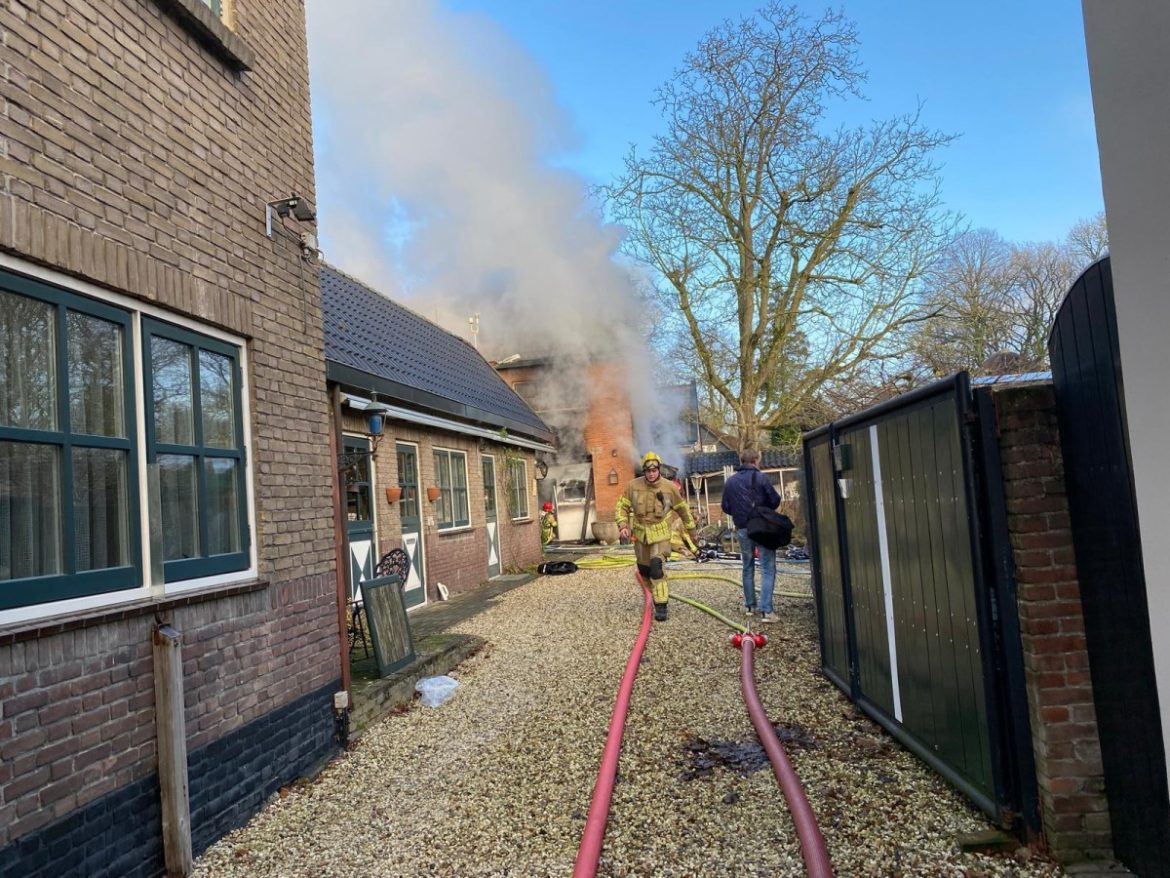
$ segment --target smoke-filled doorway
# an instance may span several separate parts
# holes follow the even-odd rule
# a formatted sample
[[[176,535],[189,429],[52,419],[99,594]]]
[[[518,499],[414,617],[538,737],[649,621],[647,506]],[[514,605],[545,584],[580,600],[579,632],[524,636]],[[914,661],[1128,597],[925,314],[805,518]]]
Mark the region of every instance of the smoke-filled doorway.
[[[592,535],[591,525],[597,518],[591,481],[592,475],[592,466],[590,462],[551,465],[541,485],[552,485],[552,499],[557,516],[559,541],[566,542],[589,540]]]

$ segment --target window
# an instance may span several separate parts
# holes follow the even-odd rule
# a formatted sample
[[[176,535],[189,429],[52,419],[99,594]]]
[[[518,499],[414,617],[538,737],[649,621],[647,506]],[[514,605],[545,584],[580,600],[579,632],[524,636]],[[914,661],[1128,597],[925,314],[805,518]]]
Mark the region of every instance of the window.
[[[256,61],[255,52],[234,32],[235,10],[234,0],[155,0],[157,5],[174,17],[191,35],[209,51],[220,58],[236,71],[244,71],[252,69]]]
[[[518,381],[513,386],[514,392],[522,398],[529,406],[535,410],[539,409],[541,402],[537,382],[533,381]]]
[[[434,454],[435,472],[440,494],[437,504],[436,519],[439,530],[468,526],[470,524],[467,482],[467,465],[466,456],[463,452],[435,449]]]
[[[495,461],[493,457],[484,456],[481,460],[483,482],[485,514],[487,521],[495,521],[497,517],[497,507],[495,477]]]
[[[348,437],[344,438],[343,466],[344,500],[346,508],[346,518],[348,522],[373,522],[372,486],[370,474],[371,454],[368,440]]]
[[[528,502],[528,485],[525,461],[517,459],[507,459],[509,511],[513,520],[525,519],[530,517]]]
[[[584,502],[586,497],[587,485],[586,481],[579,479],[566,479],[561,481],[557,485],[557,499],[561,502]]]
[[[130,320],[128,313],[0,271],[0,609],[134,587],[140,582],[137,537],[130,524],[137,519],[137,492],[129,489],[136,480],[132,387],[125,365],[132,362]]]
[[[131,306],[120,307],[25,277],[0,270],[0,611],[142,587],[150,563],[149,522],[160,522],[166,582],[246,570],[250,565],[245,490],[240,349],[226,342],[143,316]],[[159,508],[140,509],[140,496],[159,497]],[[142,357],[135,352],[135,328],[141,325]],[[152,491],[156,465],[158,492]]]
[[[168,582],[237,570],[247,566],[243,472],[244,468],[237,355],[234,347],[178,327],[150,319],[144,320],[144,358],[147,369],[147,461],[158,466],[165,575]]]

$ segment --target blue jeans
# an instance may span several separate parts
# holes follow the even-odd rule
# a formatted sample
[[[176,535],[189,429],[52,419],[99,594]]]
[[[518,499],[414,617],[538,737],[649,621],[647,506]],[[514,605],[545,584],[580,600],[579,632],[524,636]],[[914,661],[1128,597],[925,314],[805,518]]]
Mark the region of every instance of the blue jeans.
[[[761,585],[758,609],[763,613],[773,613],[773,598],[776,570],[776,551],[756,544],[748,535],[746,529],[737,529],[742,563],[742,580],[744,596],[744,602],[747,607],[756,607],[754,575],[754,550],[758,547],[761,572]]]

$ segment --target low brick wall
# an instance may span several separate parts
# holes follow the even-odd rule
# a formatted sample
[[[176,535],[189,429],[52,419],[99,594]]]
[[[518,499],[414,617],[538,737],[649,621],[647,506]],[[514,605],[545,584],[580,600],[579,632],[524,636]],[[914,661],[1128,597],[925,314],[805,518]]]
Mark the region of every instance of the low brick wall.
[[[45,860],[46,875],[133,874],[126,870],[100,873],[83,864],[79,851],[102,850],[118,863],[124,843],[133,849],[135,864],[159,843],[157,828],[143,829],[157,811],[157,759],[151,638],[157,612],[181,632],[193,830],[213,826],[203,843],[210,843],[218,826],[237,823],[258,808],[272,779],[296,772],[327,755],[332,732],[331,693],[340,687],[334,576],[317,574],[297,581],[232,589],[224,593],[141,604],[102,615],[0,633],[0,875],[39,875],[22,857],[46,845],[53,856],[68,841],[75,857],[64,866]],[[216,774],[215,793],[201,794],[202,774]],[[206,768],[199,767],[199,752],[220,753]],[[126,817],[105,828],[109,811]],[[272,762],[262,769],[253,763],[259,756]],[[309,697],[313,707],[293,707]]]
[[[1079,589],[1066,499],[1062,454],[1051,386],[999,390],[994,393],[1006,505],[1017,589],[1019,619],[1043,829],[1048,850],[1061,861],[1111,858],[1113,851]]]
[[[243,825],[279,788],[293,781],[334,753],[332,694],[340,685],[339,679],[245,725],[206,746],[188,753],[188,767],[193,850],[196,856],[229,831]],[[164,873],[159,782],[157,772],[104,795],[59,820],[0,850],[0,875],[27,878],[64,878],[69,875],[90,878],[153,878]]]

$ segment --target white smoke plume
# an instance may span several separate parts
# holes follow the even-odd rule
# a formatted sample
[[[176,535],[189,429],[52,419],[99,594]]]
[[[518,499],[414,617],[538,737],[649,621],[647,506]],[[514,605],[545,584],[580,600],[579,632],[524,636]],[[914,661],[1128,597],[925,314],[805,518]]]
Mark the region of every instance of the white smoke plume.
[[[453,12],[436,0],[307,0],[307,12],[321,238],[326,260],[462,337],[470,339],[468,317],[479,314],[478,348],[488,357],[552,355],[569,363],[618,356],[624,363],[637,420],[659,427],[677,418],[677,411],[659,411],[655,385],[674,381],[660,373],[646,337],[634,273],[615,259],[621,230],[604,225],[581,177],[551,165],[550,156],[572,145],[572,126],[541,70],[493,21],[477,13]],[[566,369],[565,396],[579,395],[582,369]]]

